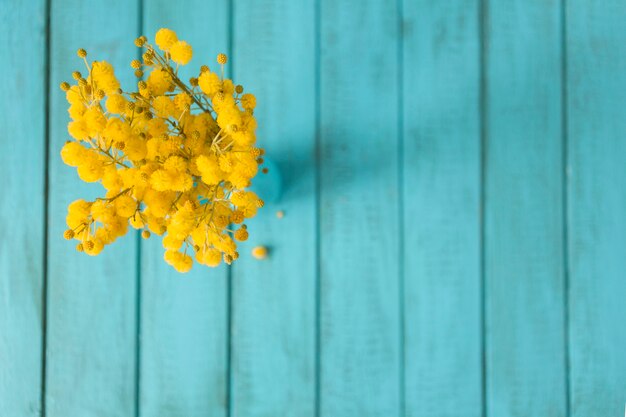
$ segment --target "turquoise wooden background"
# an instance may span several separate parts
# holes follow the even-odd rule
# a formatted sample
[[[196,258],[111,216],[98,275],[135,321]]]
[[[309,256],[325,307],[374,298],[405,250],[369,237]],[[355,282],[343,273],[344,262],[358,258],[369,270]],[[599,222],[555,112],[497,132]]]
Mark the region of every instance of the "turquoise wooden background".
[[[1,417],[182,416],[323,416],[622,416],[626,400],[626,2],[619,0],[189,0],[0,0],[0,413]],[[58,153],[66,137],[66,103],[58,86],[79,64],[75,50],[84,46],[94,58],[111,60],[131,85],[129,62],[138,53],[132,41],[140,32],[150,36],[161,26],[173,28],[195,47],[194,69],[223,50],[231,55],[231,75],[259,96],[260,142],[279,165],[286,181],[282,201],[268,206],[250,228],[252,237],[242,254],[258,243],[272,247],[271,259],[261,262],[244,255],[232,268],[198,269],[183,277],[163,263],[160,242],[129,235],[95,259],[79,254],[61,237],[67,203],[80,196],[93,196],[99,187],[80,184],[73,169],[63,165]]]

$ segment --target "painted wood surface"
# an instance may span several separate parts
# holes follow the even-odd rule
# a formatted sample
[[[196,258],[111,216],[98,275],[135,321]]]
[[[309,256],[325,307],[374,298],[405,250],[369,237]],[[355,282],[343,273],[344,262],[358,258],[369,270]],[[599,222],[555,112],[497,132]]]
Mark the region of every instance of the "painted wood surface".
[[[0,180],[0,416],[353,416],[621,416],[626,399],[626,237],[626,45],[626,7],[621,1],[547,0],[518,1],[472,0],[417,1],[345,0],[143,0],[121,1],[35,0],[0,4]],[[96,196],[98,186],[82,184],[58,156],[67,135],[66,101],[58,85],[83,65],[74,53],[80,47],[114,64],[126,88],[134,83],[128,64],[139,53],[132,40],[141,32],[149,36],[168,25],[194,46],[194,60],[182,75],[191,76],[203,62],[213,66],[217,52],[229,53],[231,76],[258,97],[259,142],[285,179],[280,201],[268,201],[258,218],[249,222],[250,240],[240,245],[241,258],[232,266],[210,269],[196,265],[189,275],[176,274],[163,261],[160,239],[141,241],[133,232],[95,258],[76,253],[72,244],[62,239],[68,202]],[[269,246],[270,258],[260,262],[249,255],[255,245]]]
[[[315,6],[312,0],[250,0],[235,2],[233,13],[233,62],[234,80],[256,95],[259,104],[254,112],[259,124],[258,141],[279,168],[284,181],[284,192],[279,202],[267,201],[263,211],[248,223],[251,238],[240,246],[241,259],[232,266],[232,416],[275,416],[312,417],[316,415],[316,206],[315,125],[316,121],[315,20]],[[272,256],[261,262],[250,257],[251,248],[258,245],[268,246]],[[283,212],[282,219],[277,216],[278,210]]]
[[[569,271],[570,362],[571,416],[622,415],[626,398],[626,267],[626,188],[624,180],[626,176],[626,112],[624,105],[626,90],[626,47],[622,22],[626,19],[626,5],[619,1],[594,2],[570,1],[567,6],[567,103],[568,155]]]
[[[486,77],[484,142],[485,220],[484,242],[485,280],[486,411],[489,416],[542,415],[547,416],[565,416],[567,409],[565,364],[564,279],[563,158],[561,52],[561,15],[558,1],[539,1],[489,2],[486,16],[484,60]]]
[[[10,33],[0,35],[0,97],[0,163],[0,176],[2,183],[0,194],[0,415],[39,416],[41,401],[43,329],[43,305],[45,213],[46,89],[46,12],[44,0],[0,5],[0,26],[13,28]],[[14,27],[15,21],[24,23]]]
[[[359,2],[322,0],[320,12],[320,213],[320,388],[321,414],[325,416],[359,415],[364,416],[398,415],[401,411],[401,316],[399,282],[399,236],[400,232],[398,174],[399,167],[398,90],[399,69],[397,59],[399,32],[399,10],[394,2],[365,1]]]
[[[141,243],[141,281],[139,411],[140,416],[226,416],[228,408],[228,276],[228,270],[224,265],[213,270],[196,264],[191,272],[182,277],[163,261],[163,249],[160,238],[154,237]],[[144,0],[142,33],[152,37],[160,27],[176,28],[180,38],[190,43],[194,49],[194,57],[190,64],[179,72],[184,80],[197,74],[201,64],[214,65],[217,54],[229,50],[229,9],[227,1],[190,1],[183,7],[174,1]],[[194,19],[195,15],[204,15],[207,19]]]
[[[117,0],[86,2],[78,0],[58,0],[51,3],[50,16],[50,104],[49,206],[47,324],[46,399],[46,417],[62,417],[84,415],[131,416],[135,409],[137,266],[136,234],[130,233],[93,259],[76,251],[73,244],[62,239],[68,203],[79,198],[93,199],[102,189],[94,184],[83,184],[76,177],[75,169],[64,165],[58,154],[68,137],[65,94],[58,87],[59,82],[68,79],[74,70],[86,71],[84,64],[76,55],[76,50],[81,47],[90,52],[89,60],[106,60],[115,66],[119,80],[127,87],[133,80],[132,72],[125,70],[137,50],[132,42],[138,31],[138,5],[137,1]]]
[[[402,194],[403,198],[405,375],[406,416],[460,415],[482,416],[481,305],[481,222],[480,212],[481,182],[480,91],[480,42],[478,1],[454,0],[442,2],[441,7],[431,7],[429,1],[404,1],[403,96]]]

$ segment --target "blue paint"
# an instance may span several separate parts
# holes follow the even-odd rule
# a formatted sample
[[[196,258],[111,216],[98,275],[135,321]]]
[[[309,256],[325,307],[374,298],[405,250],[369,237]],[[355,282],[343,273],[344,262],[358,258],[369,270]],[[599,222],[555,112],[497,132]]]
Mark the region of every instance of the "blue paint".
[[[136,236],[131,232],[96,258],[75,251],[75,244],[59,238],[67,227],[65,220],[68,203],[79,198],[93,198],[102,191],[99,185],[82,183],[77,177],[75,170],[63,164],[58,155],[67,138],[67,103],[64,92],[59,89],[58,83],[68,79],[74,69],[84,71],[84,65],[76,55],[76,50],[81,47],[90,52],[90,59],[104,58],[117,68],[127,67],[129,58],[137,51],[131,41],[136,33],[138,1],[118,0],[88,3],[77,0],[56,0],[50,6],[50,82],[49,171],[48,230],[47,297],[46,378],[45,385],[46,417],[57,417],[90,413],[95,415],[126,416],[133,412],[135,407],[136,351],[137,334],[136,321],[137,284],[136,275]],[[135,79],[131,73],[117,70],[122,85],[128,85]]]
[[[254,179],[250,190],[256,193],[267,203],[279,203],[282,194],[283,182],[282,175],[279,166],[270,159],[265,157],[262,167],[267,169],[268,173],[261,173],[256,177]]]
[[[228,413],[228,356],[229,337],[228,330],[228,268],[223,265],[218,268],[209,268],[196,264],[187,275],[180,275],[164,262],[161,238],[153,236],[150,240],[141,240],[141,307],[139,320],[141,324],[140,368],[138,414],[142,417],[178,415],[189,417],[226,417]],[[226,51],[229,42],[228,21],[228,1],[188,1],[185,5],[167,0],[143,0],[143,27],[137,31],[152,37],[161,26],[176,29],[182,39],[186,39],[194,47],[194,56],[188,67],[183,69],[180,75],[188,77],[204,63],[212,65],[218,53]]]
[[[0,415],[37,417],[43,405],[41,392],[43,375],[42,368],[44,306],[45,207],[46,156],[45,47],[46,12],[44,1],[2,3],[0,7],[0,25],[10,30],[1,34],[0,61],[0,77],[5,80],[0,88],[1,94],[14,99],[0,99],[0,175],[3,179],[0,200]]]
[[[176,3],[165,0],[107,1],[41,0],[1,5],[0,75],[0,169],[0,417],[46,416],[326,416],[590,416],[621,415],[626,399],[626,233],[626,10],[621,0],[591,1],[399,0],[191,0]],[[112,61],[126,86],[134,81],[127,63],[137,55],[132,40],[138,33],[149,35],[168,25],[194,46],[194,60],[181,73],[187,77],[222,51],[229,53],[231,77],[257,96],[258,136],[269,172],[254,179],[252,189],[267,202],[257,217],[247,222],[251,237],[240,245],[240,258],[233,266],[211,269],[198,266],[182,277],[163,262],[160,240],[140,241],[131,233],[94,259],[78,253],[62,237],[67,203],[78,197],[91,197],[97,187],[81,183],[58,156],[66,137],[66,103],[57,85],[81,65],[74,50],[85,46],[92,57]],[[270,248],[270,256],[261,262],[249,252],[260,245]]]

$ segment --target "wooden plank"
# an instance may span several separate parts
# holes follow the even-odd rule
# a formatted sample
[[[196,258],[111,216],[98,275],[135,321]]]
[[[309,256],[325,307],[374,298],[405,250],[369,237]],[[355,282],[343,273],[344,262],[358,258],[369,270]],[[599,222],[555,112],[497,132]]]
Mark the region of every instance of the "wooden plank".
[[[404,1],[403,95],[404,99],[403,125],[404,137],[403,167],[404,235],[406,416],[458,415],[482,416],[481,286],[480,243],[481,150],[479,101],[480,81],[478,1],[452,0],[435,3],[425,1]]]
[[[486,84],[485,231],[486,374],[486,409],[488,416],[538,415],[561,416],[566,415],[566,390],[564,314],[563,192],[561,88],[561,46],[560,5],[558,1],[529,1],[489,2],[486,26]]]
[[[234,18],[234,71],[235,81],[257,96],[258,144],[267,149],[267,157],[277,163],[285,180],[283,197],[278,203],[272,204],[269,193],[259,195],[269,201],[256,217],[249,222],[250,240],[239,245],[241,257],[233,266],[233,400],[231,414],[235,416],[264,416],[283,415],[309,417],[315,416],[316,352],[316,245],[315,152],[315,10],[313,0],[235,1]],[[263,261],[252,258],[249,251],[256,245],[267,245],[271,251],[269,258]],[[284,211],[284,218],[276,218],[277,209]]]
[[[132,43],[137,34],[138,6],[136,1],[116,0],[85,2],[78,0],[59,0],[53,2],[51,8],[51,75],[50,144],[49,262],[48,331],[46,413],[48,417],[79,415],[131,416],[135,411],[136,311],[136,234],[130,233],[107,248],[96,258],[75,251],[73,244],[62,239],[68,203],[79,198],[91,199],[104,193],[102,187],[95,184],[84,184],[78,178],[74,169],[64,165],[59,155],[62,145],[69,137],[67,130],[68,117],[65,95],[57,86],[60,81],[71,80],[71,72],[76,69],[85,73],[85,68],[76,54],[77,47],[88,49],[90,60],[106,60],[115,66],[117,75],[124,87],[130,87],[134,78],[128,62],[136,56],[136,48]]]
[[[571,415],[577,417],[596,415],[622,415],[626,401],[626,304],[623,299],[626,292],[626,190],[626,111],[624,107],[626,87],[626,50],[624,24],[626,17],[626,5],[620,1],[594,2],[576,0],[567,2],[567,51],[568,166],[569,180],[568,185],[570,291],[569,296],[570,337]]]
[[[320,109],[321,145],[320,177],[321,193],[320,197],[321,363],[320,390],[321,414],[328,417],[349,415],[380,416],[399,415],[401,405],[401,368],[400,349],[401,332],[399,283],[398,160],[398,80],[397,45],[399,32],[396,2],[322,0],[320,14]]]
[[[10,2],[0,7],[0,24],[4,28],[0,44],[0,76],[4,80],[0,85],[0,167],[2,182],[2,196],[0,200],[0,408],[3,415],[35,416],[40,414],[42,355],[42,312],[44,265],[45,197],[44,192],[46,135],[45,131],[46,27],[46,11],[45,0],[24,2]]]
[[[161,238],[154,236],[147,241],[142,240],[141,316],[140,416],[225,416],[228,408],[228,300],[227,269],[224,265],[215,269],[196,264],[188,274],[181,275],[164,262]],[[215,59],[219,52],[228,52],[228,2],[224,0],[186,2],[184,6],[179,3],[161,0],[144,0],[143,32],[153,43],[154,35],[159,28],[167,27],[176,31],[180,38],[190,43],[195,51],[191,63],[179,71],[184,79],[198,73],[201,65],[217,66]]]

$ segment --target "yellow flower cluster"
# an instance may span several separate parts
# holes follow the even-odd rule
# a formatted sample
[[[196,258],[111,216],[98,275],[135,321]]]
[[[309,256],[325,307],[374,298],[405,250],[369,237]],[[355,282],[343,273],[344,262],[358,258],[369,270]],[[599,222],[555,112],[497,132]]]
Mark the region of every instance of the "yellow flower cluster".
[[[139,79],[136,92],[123,92],[111,64],[104,61],[87,62],[85,49],[77,51],[88,69],[86,78],[78,71],[73,73],[74,85],[64,82],[60,87],[66,92],[71,120],[67,130],[74,140],[66,142],[60,153],[64,163],[77,168],[78,175],[84,182],[100,182],[106,190],[104,197],[92,201],[76,200],[68,206],[66,239],[78,239],[77,250],[95,256],[128,230],[128,225],[141,231],[145,239],[152,234],[163,235],[164,260],[180,272],[190,271],[194,259],[202,265],[217,266],[223,260],[229,264],[238,257],[236,241],[246,240],[249,234],[243,220],[254,216],[264,202],[247,188],[258,171],[264,151],[255,147],[256,121],[253,114],[256,103],[254,95],[243,93],[243,88],[223,76],[227,55],[219,54],[220,75],[203,65],[198,75],[185,84],[178,76],[178,65],[186,65],[192,58],[192,47],[169,29],[160,29],[155,36],[155,48],[142,36],[134,43],[143,50],[142,60],[132,60],[131,65]]]

